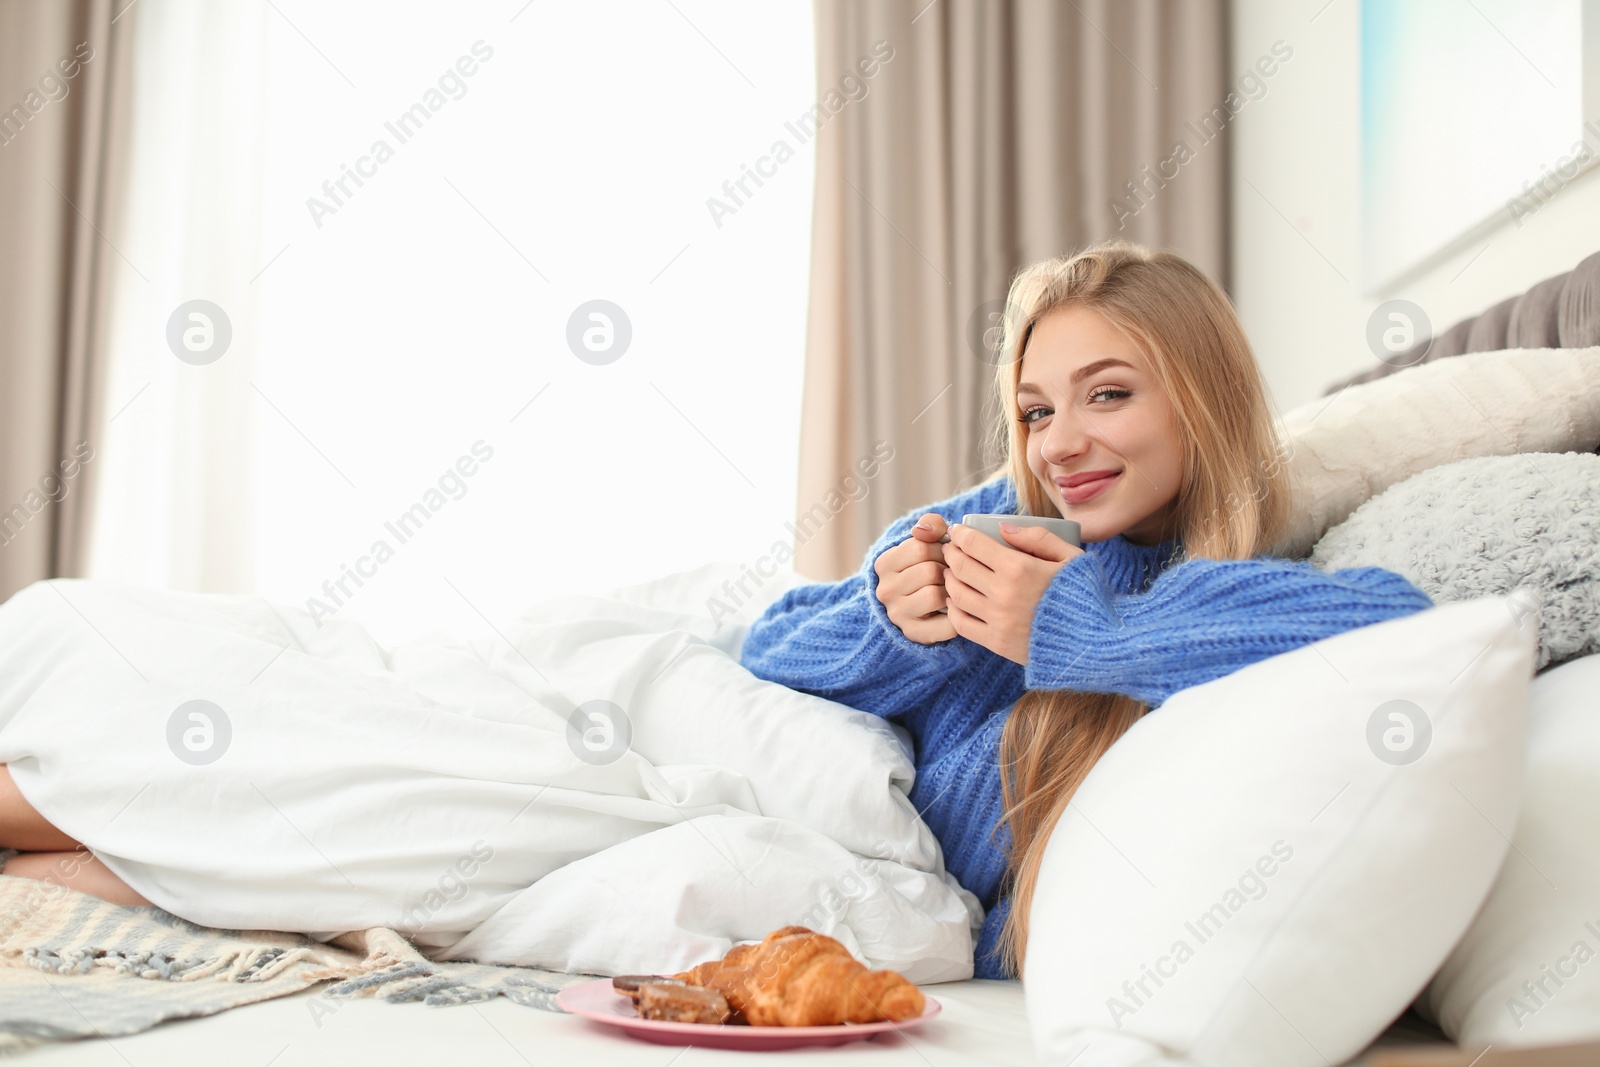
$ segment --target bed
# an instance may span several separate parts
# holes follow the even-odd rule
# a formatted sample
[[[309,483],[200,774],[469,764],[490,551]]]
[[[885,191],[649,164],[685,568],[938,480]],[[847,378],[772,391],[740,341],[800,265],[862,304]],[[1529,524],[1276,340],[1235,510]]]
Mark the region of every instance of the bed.
[[[37,1063],[161,1062],[176,1067],[188,1062],[346,1063],[404,1051],[412,1057],[513,1062],[585,1062],[653,1064],[747,1057],[753,1054],[676,1050],[629,1040],[574,1016],[526,1007],[500,997],[449,1007],[355,999],[328,1002],[313,988],[199,1018],[178,1020],[125,1036],[46,1044],[26,1052]],[[837,1048],[785,1053],[791,1062],[1033,1063],[1033,1051],[1020,983],[966,980],[925,983],[923,989],[942,1003],[942,1015],[919,1030]],[[1447,331],[1422,357],[1396,360],[1329,388],[1330,395],[1356,383],[1384,377],[1413,364],[1495,347],[1578,347],[1600,343],[1600,258],[1597,254],[1578,267]],[[724,561],[633,587],[609,591],[601,596],[648,611],[701,613],[708,597],[743,569],[739,561]],[[1409,1009],[1348,1065],[1407,1062],[1393,1054],[1426,1049],[1436,1054],[1452,1047],[1441,1030]],[[787,571],[764,583],[717,639],[732,651],[739,628],[801,578]]]
[[[376,1049],[405,1050],[417,1058],[438,1056],[448,1061],[471,1049],[475,1058],[510,1061],[662,1064],[673,1060],[673,1050],[629,1039],[575,1016],[518,1005],[502,997],[448,1007],[370,999],[327,999],[325,984],[198,1018],[178,1019],[137,1032],[109,1038],[54,1042],[24,1052],[29,1062],[87,1064],[159,1061],[174,1067],[190,1062],[342,1063],[365,1061]],[[1025,1063],[1033,1060],[1020,983],[969,980],[926,984],[922,988],[942,1004],[941,1016],[918,1030],[836,1048],[785,1052],[788,1062]],[[698,609],[725,579],[738,576],[740,568],[732,562],[714,564],[604,594],[648,610]],[[1437,1042],[1442,1036],[1436,1028],[1410,1013],[1397,1021],[1371,1051],[1408,1048]],[[756,598],[742,606],[732,628],[736,632],[785,589],[803,580],[786,572],[766,584]],[[701,1051],[690,1054],[729,1060],[756,1057],[755,1053]],[[51,983],[71,983],[71,976],[52,976]],[[1369,1063],[1365,1055],[1350,1064]]]
[[[370,999],[327,999],[326,984],[199,1018],[179,1019],[120,1037],[51,1043],[23,1053],[28,1062],[74,1064],[162,1062],[170,1067],[221,1061],[301,1064],[365,1062],[380,1048],[387,1056],[404,1049],[410,1059],[453,1061],[468,1051],[481,1062],[582,1062],[653,1065],[676,1062],[676,1050],[632,1040],[575,1016],[518,1005],[502,997],[448,1007]],[[919,1029],[842,1047],[784,1052],[787,1062],[874,1063],[1025,1063],[1034,1061],[1020,983],[968,980],[927,984],[922,989],[941,1003],[941,1016]],[[735,563],[718,563],[605,594],[651,610],[697,605],[740,569]],[[1368,1052],[1437,1045],[1442,1033],[1416,1016],[1407,1013]],[[742,607],[736,629],[801,578],[786,572],[765,585],[756,599]],[[684,1055],[684,1063],[698,1057],[759,1062],[759,1053],[696,1050]],[[1353,1066],[1371,1062],[1365,1055],[1348,1062]]]
[[[353,1001],[320,1024],[307,1006],[315,994],[310,991],[197,1019],[175,1021],[142,1033],[117,1039],[61,1044],[28,1052],[20,1062],[80,1067],[159,1063],[166,1067],[202,1067],[220,1062],[339,1067],[378,1060],[409,1062],[501,1064],[597,1064],[648,1067],[715,1062],[774,1062],[763,1054],[700,1050],[681,1051],[614,1036],[579,1018],[525,1008],[500,1000],[452,1008]],[[941,1018],[918,1033],[826,1049],[781,1052],[781,1063],[866,1064],[917,1067],[969,1064],[1026,1064],[1034,1061],[1019,989],[1015,983],[973,981],[924,987],[944,1005]],[[1408,1015],[1373,1046],[1371,1053],[1437,1048],[1438,1032]],[[1368,1067],[1372,1058],[1365,1055],[1347,1067]]]

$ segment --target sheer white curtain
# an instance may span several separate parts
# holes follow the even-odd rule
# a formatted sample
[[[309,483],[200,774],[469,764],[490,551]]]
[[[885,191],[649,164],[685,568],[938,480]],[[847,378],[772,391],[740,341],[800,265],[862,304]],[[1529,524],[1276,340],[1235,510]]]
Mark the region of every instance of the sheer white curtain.
[[[118,273],[112,297],[104,429],[95,462],[103,463],[88,574],[195,591],[250,590],[257,562],[253,497],[246,479],[256,438],[248,386],[256,358],[257,291],[250,283],[260,264],[262,142],[257,135],[265,104],[265,6],[183,0],[142,3],[136,23],[128,211],[116,233],[106,235],[133,270]],[[201,299],[225,309],[229,327],[212,314],[210,354],[192,332],[184,361],[168,346],[168,326],[179,307]],[[181,313],[183,331],[206,326]],[[232,339],[225,344],[220,333],[230,327]]]
[[[766,5],[655,0],[613,4],[321,4],[275,0],[225,50],[154,18],[143,66],[220,64],[190,98],[194,113],[235,106],[241,118],[225,130],[166,124],[161,136],[225,137],[229,179],[179,192],[163,174],[163,150],[150,145],[147,227],[166,236],[180,201],[188,211],[184,240],[167,237],[211,282],[139,307],[109,410],[153,379],[112,425],[127,438],[112,506],[102,509],[100,574],[189,588],[240,591],[367,622],[385,640],[429,629],[488,632],[533,600],[641,581],[717,559],[758,563],[791,541],[814,157],[785,124],[815,104],[812,9],[802,0]],[[167,351],[161,307],[195,297],[213,299],[232,319],[233,342],[216,363],[191,367]],[[583,344],[626,329],[632,336],[615,360]],[[161,0],[141,0],[173,20],[188,10]]]

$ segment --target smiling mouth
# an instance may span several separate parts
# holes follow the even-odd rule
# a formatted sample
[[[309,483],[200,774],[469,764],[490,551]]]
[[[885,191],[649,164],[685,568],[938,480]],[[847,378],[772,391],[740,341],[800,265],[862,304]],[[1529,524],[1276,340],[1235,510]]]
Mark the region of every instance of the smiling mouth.
[[[1095,497],[1116,482],[1120,475],[1120,471],[1107,476],[1092,480],[1073,487],[1059,487],[1063,500],[1070,505],[1075,505],[1083,503]]]

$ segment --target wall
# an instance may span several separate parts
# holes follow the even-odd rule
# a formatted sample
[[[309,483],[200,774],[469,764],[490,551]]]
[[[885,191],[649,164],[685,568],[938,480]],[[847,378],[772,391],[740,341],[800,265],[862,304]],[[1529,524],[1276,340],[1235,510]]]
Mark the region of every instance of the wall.
[[[1233,123],[1231,192],[1233,249],[1232,294],[1279,408],[1284,411],[1320,396],[1328,385],[1377,362],[1365,339],[1367,319],[1380,302],[1399,296],[1419,304],[1430,317],[1436,337],[1452,324],[1573,265],[1600,248],[1600,167],[1580,174],[1518,227],[1507,212],[1504,224],[1396,288],[1368,295],[1361,291],[1359,156],[1359,5],[1357,0],[1234,0],[1230,70],[1244,72],[1280,38],[1294,51],[1266,82],[1267,93],[1243,107]],[[1493,130],[1485,129],[1483,142],[1470,151],[1493,152]],[[1508,62],[1522,62],[1507,45]]]

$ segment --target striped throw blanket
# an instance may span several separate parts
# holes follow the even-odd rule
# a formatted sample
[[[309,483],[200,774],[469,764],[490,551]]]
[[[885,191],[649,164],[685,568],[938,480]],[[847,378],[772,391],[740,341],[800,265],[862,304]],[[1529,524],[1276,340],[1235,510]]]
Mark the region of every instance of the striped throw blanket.
[[[291,933],[215,929],[196,925],[156,907],[122,907],[52,883],[0,874],[0,1056],[47,1042],[91,1036],[113,1037],[142,1031],[168,1019],[199,1016],[300,991],[318,983],[335,982],[315,995],[327,999],[361,997],[452,1005],[504,996],[526,1006],[558,1011],[553,998],[563,987],[596,977],[529,968],[430,961],[394,930],[382,927],[344,933],[326,943]]]

